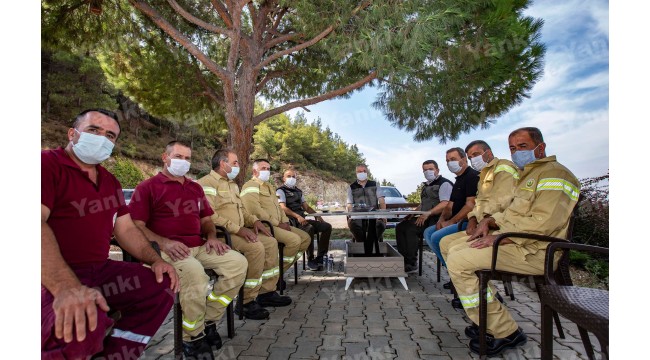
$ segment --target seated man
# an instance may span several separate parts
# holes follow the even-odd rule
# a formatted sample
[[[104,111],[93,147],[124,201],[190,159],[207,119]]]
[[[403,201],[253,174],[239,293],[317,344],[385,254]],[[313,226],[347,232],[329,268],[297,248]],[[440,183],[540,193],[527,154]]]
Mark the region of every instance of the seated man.
[[[465,219],[474,206],[479,178],[479,172],[469,167],[465,151],[458,147],[447,150],[446,155],[448,170],[457,175],[455,181],[450,198],[438,221],[435,226],[428,227],[424,232],[424,239],[430,248],[436,255],[443,265],[445,265],[439,246],[440,240],[445,236],[455,233],[459,231],[458,223]],[[462,222],[460,230],[465,230],[467,224]]]
[[[213,211],[208,203],[201,186],[184,175],[190,170],[191,148],[178,140],[168,143],[162,156],[163,170],[155,176],[144,181],[136,187],[129,207],[136,223],[149,239],[159,245],[164,259],[171,262],[180,275],[181,284],[180,299],[182,310],[183,340],[183,351],[186,357],[213,359],[212,347],[221,348],[222,342],[216,328],[218,322],[244,282],[247,266],[246,257],[235,251],[231,251],[228,245],[217,239],[215,227],[211,219]],[[203,269],[213,269],[219,276],[211,292],[207,293],[209,278]]]
[[[225,227],[230,233],[234,249],[242,253],[248,261],[248,269],[244,286],[243,299],[237,299],[243,304],[243,316],[249,319],[260,320],[269,318],[269,312],[263,307],[274,306],[287,306],[291,304],[291,298],[279,295],[276,291],[276,286],[279,277],[278,256],[278,244],[269,231],[256,216],[250,214],[243,206],[238,185],[233,181],[239,173],[238,155],[231,149],[226,148],[216,151],[212,158],[212,171],[207,175],[199,179],[198,183],[202,185],[208,201],[214,212],[211,219],[215,224]],[[235,312],[239,315],[237,306]]]
[[[505,210],[492,214],[481,221],[473,235],[465,238],[449,250],[447,257],[447,265],[450,276],[457,290],[466,314],[476,324],[479,320],[479,280],[475,271],[490,268],[493,254],[492,246],[498,233],[519,232],[546,235],[561,238],[566,237],[572,211],[579,198],[579,180],[565,167],[558,163],[555,156],[546,156],[545,149],[546,145],[539,129],[531,127],[516,129],[510,134],[508,139],[513,162],[521,170],[520,179],[515,188],[514,197]],[[540,275],[544,273],[545,252],[548,242],[522,238],[507,238],[501,242],[496,267],[500,270],[533,275]],[[488,356],[495,356],[505,349],[512,348],[525,343],[527,338],[503,304],[494,300],[495,289],[490,283],[487,294],[487,333],[493,336],[488,337]],[[466,328],[466,333],[471,339],[469,344],[471,351],[479,352],[478,326],[474,325]]]
[[[437,163],[433,160],[427,160],[422,164],[422,168],[426,181],[421,184],[423,185],[420,196],[421,203],[416,210],[429,212],[416,217],[408,216],[396,226],[396,240],[398,251],[403,255],[404,259],[405,271],[408,273],[417,272],[418,268],[417,261],[417,256],[419,244],[419,238],[427,227],[436,224],[441,213],[448,203],[452,191],[453,183],[447,179],[439,175],[439,169]]]
[[[310,234],[311,240],[308,249],[308,261],[307,265],[310,270],[322,270],[323,257],[327,255],[332,228],[331,224],[323,221],[322,217],[316,217],[315,220],[305,219],[306,212],[312,214],[315,212],[304,199],[303,193],[300,189],[296,187],[296,173],[292,170],[286,170],[283,175],[284,184],[276,192],[280,206],[293,224],[291,224]],[[313,238],[316,233],[320,233],[317,256],[314,259],[313,248]]]
[[[41,359],[87,359],[93,356],[110,359],[131,357],[138,358],[167,315],[173,303],[173,293],[178,291],[178,278],[174,268],[160,257],[133,222],[125,205],[120,182],[100,164],[109,157],[120,133],[120,126],[114,113],[101,109],[90,109],[79,114],[68,132],[69,142],[65,148],[42,151],[41,168]],[[147,268],[139,264],[107,260],[112,233],[123,249],[151,267]],[[108,313],[120,311],[121,318],[114,322]]]
[[[304,231],[289,225],[289,220],[284,212],[279,205],[277,199],[275,186],[269,181],[270,177],[270,163],[264,159],[259,159],[254,161],[252,166],[253,178],[244,184],[240,195],[245,209],[259,219],[269,221],[273,226],[274,235],[277,241],[285,245],[283,256],[284,271],[292,266],[309,246],[311,239],[309,235]],[[284,285],[283,279],[279,279],[278,288]]]
[[[368,180],[368,170],[366,164],[358,164],[356,168],[357,181],[353,182],[348,188],[347,201],[347,212],[353,211],[354,206],[359,206],[363,207],[368,206],[378,209],[385,210],[386,206],[380,187],[375,181]],[[378,241],[383,238],[383,234],[386,228],[386,218],[378,219],[354,219],[348,218],[348,225],[353,235],[355,242],[364,242],[364,254],[367,256],[372,255],[374,244],[376,253],[379,253]]]

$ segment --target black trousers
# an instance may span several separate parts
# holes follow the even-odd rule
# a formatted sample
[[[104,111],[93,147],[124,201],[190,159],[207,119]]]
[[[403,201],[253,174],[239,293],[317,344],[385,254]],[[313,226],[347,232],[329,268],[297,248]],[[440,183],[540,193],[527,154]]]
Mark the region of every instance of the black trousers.
[[[291,225],[297,227],[310,235],[311,241],[307,251],[307,256],[308,260],[314,260],[314,237],[316,233],[319,233],[318,246],[318,250],[316,258],[317,260],[321,260],[323,256],[327,254],[329,247],[329,243],[332,231],[332,226],[328,222],[307,219],[308,224],[304,225],[299,224],[297,220],[291,217],[289,217]]]
[[[348,222],[350,231],[352,232],[355,242],[364,242],[364,255],[372,255],[374,246],[376,254],[380,254],[378,241],[383,241],[383,234],[386,228],[385,222],[375,219],[355,219]]]
[[[422,235],[425,229],[435,223],[429,219],[422,226],[418,226],[415,224],[416,218],[413,218],[401,221],[396,227],[396,241],[398,250],[404,258],[404,263],[413,266],[417,266],[417,255],[419,247],[419,239]]]

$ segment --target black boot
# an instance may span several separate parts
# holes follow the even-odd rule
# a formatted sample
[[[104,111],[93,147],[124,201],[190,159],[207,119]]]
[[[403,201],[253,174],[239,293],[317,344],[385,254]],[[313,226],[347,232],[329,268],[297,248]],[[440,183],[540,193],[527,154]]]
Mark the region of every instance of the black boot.
[[[243,314],[245,318],[255,320],[263,320],[269,318],[269,312],[258,304],[255,300],[248,303],[242,305],[243,310]],[[235,306],[235,314],[240,315],[238,310],[240,306]]]
[[[216,350],[219,350],[222,346],[222,341],[219,334],[218,333],[216,327],[216,323],[212,321],[207,321],[205,324],[205,329],[204,331],[208,342],[211,347],[216,347]]]
[[[201,332],[199,335],[191,337],[191,341],[183,341],[183,353],[186,359],[199,360],[214,360],[214,358],[211,347],[208,342],[208,340],[204,332]]]

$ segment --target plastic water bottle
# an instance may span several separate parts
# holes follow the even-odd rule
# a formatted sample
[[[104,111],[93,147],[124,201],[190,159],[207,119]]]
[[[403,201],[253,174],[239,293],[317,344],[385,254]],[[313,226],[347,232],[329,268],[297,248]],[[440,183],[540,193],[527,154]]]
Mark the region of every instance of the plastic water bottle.
[[[333,254],[329,254],[328,261],[328,272],[333,272],[333,262],[334,264]]]
[[[323,269],[327,272],[329,272],[328,261],[328,255],[326,254],[324,255],[323,256]]]

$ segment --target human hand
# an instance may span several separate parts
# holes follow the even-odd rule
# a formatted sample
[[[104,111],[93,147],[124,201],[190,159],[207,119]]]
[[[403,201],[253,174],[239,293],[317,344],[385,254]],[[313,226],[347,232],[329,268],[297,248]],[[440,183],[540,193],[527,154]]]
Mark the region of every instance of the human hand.
[[[242,237],[243,238],[247,241],[251,243],[257,242],[257,229],[251,230],[247,228],[241,226],[239,230],[236,234]]]
[[[73,325],[76,330],[76,339],[80,342],[84,340],[86,336],[86,329],[92,332],[97,328],[97,306],[106,313],[110,309],[104,297],[98,290],[81,285],[79,286],[62,290],[55,296],[52,306],[55,316],[55,336],[59,339],[63,338],[66,343],[72,342],[73,338]],[[86,328],[86,321],[89,323]]]
[[[308,222],[304,217],[300,216],[299,216],[295,219],[302,225],[307,225],[308,223]]]
[[[473,235],[476,230],[478,226],[478,222],[476,218],[477,217],[473,217],[469,219],[468,224],[466,228],[466,234],[471,236],[472,235]]]
[[[173,266],[167,262],[161,259],[155,262],[151,265],[151,270],[154,272],[157,282],[160,283],[163,281],[163,274],[167,273],[170,278],[170,288],[174,293],[178,293],[180,290],[180,282],[177,274]]]
[[[485,237],[489,235],[489,220],[485,219],[483,219],[477,226],[476,228],[467,241],[469,242],[474,240],[478,238]]]
[[[290,227],[289,223],[280,223],[279,222],[278,227],[287,231],[291,231],[291,227]]]
[[[428,213],[422,214],[416,219],[415,224],[417,226],[423,226],[427,220],[430,216],[430,213],[426,212]]]
[[[495,241],[497,237],[496,235],[488,235],[478,238],[476,238],[469,246],[473,248],[480,249],[492,246]]]
[[[254,230],[256,234],[260,232],[270,237],[272,237],[270,230],[259,220],[254,223]]]
[[[166,239],[160,246],[162,251],[170,257],[172,261],[176,261],[181,260],[187,258],[190,254],[190,249],[184,244],[182,242],[169,239]]]
[[[217,239],[208,239],[205,245],[207,254],[211,253],[212,248],[216,251],[217,255],[222,255],[226,253],[230,248],[228,245],[222,242]]]

